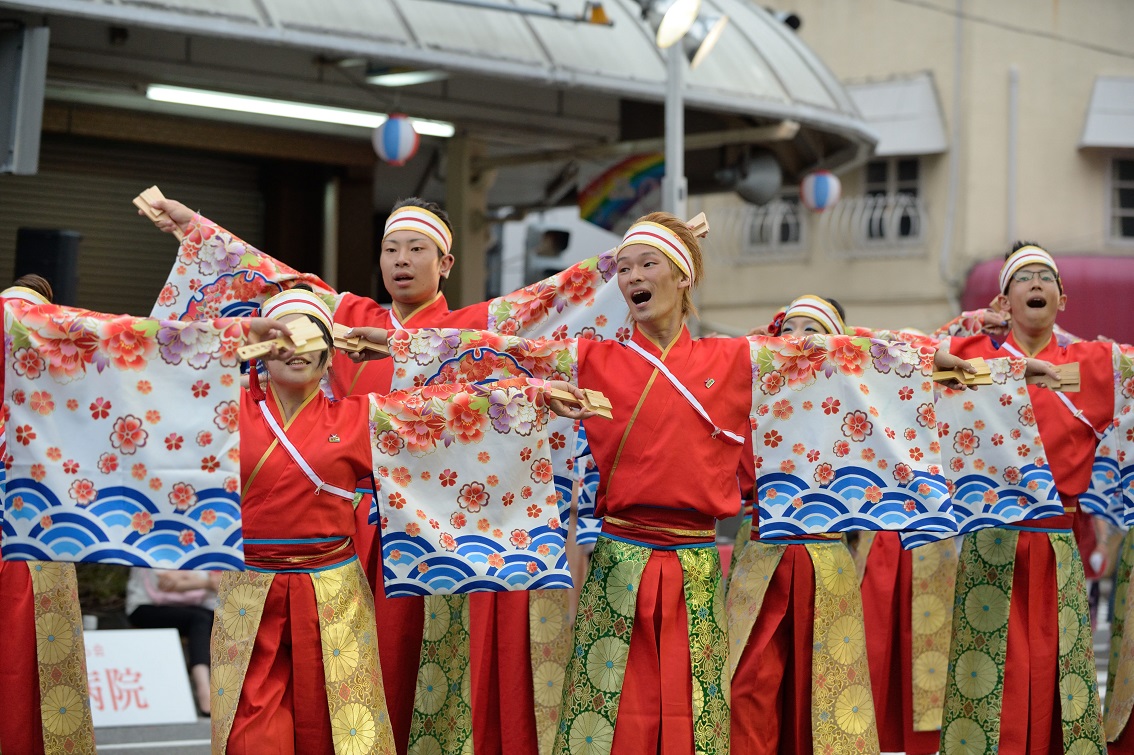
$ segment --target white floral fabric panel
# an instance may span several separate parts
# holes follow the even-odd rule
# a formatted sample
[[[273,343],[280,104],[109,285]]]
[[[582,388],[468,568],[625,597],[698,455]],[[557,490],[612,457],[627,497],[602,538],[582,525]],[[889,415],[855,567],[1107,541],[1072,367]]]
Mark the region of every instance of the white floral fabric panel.
[[[387,396],[370,395],[375,477],[380,520],[385,590],[387,597],[571,587],[566,557],[566,524],[554,484],[547,409],[539,406],[537,381],[511,380],[484,385],[439,384],[412,391],[395,391]]]
[[[852,336],[815,336],[801,340],[765,337],[750,337],[753,370],[753,412],[751,420],[757,479],[760,537],[787,538],[799,535],[854,530],[924,530],[951,533],[956,531],[941,467],[932,381],[933,353],[906,344]]]
[[[339,297],[316,276],[301,273],[274,259],[203,217],[195,216],[178,249],[177,258],[151,312],[151,317],[161,319],[192,320],[254,315],[264,300],[284,289],[301,282],[307,283],[334,309]]]
[[[243,341],[243,325],[230,319],[181,322],[105,315],[50,305],[17,309],[19,302],[5,303],[5,407],[8,413],[7,483],[4,498],[3,555],[6,560],[80,561],[179,569],[242,569],[243,561],[239,489],[239,361],[235,350]]]
[[[1047,461],[1025,379],[1025,360],[1001,358],[987,360],[994,384],[969,391],[942,390],[937,404],[941,449],[959,535],[982,529],[1061,515],[1063,510]],[[903,536],[903,544],[909,548],[930,541],[936,533],[922,533]]]

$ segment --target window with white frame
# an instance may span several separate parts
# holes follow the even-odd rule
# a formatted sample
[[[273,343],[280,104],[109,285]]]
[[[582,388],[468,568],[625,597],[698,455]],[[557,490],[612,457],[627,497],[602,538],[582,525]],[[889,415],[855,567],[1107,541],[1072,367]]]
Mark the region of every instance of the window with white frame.
[[[1112,160],[1111,173],[1111,197],[1110,206],[1111,210],[1110,235],[1113,240],[1129,242],[1134,240],[1134,158],[1116,158]]]
[[[753,260],[770,259],[778,260],[797,256],[803,252],[803,228],[800,198],[797,190],[784,192],[764,205],[752,208],[743,231],[743,249],[746,257]]]
[[[920,199],[920,165],[918,157],[895,157],[870,161],[866,165],[863,215],[865,241],[879,243],[897,243],[920,240],[922,233],[922,217]]]

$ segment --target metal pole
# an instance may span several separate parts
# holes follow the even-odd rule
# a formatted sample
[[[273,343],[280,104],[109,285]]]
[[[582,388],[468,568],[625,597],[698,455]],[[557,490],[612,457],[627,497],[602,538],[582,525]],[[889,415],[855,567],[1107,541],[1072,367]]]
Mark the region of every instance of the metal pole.
[[[683,219],[687,218],[687,185],[684,166],[684,108],[683,95],[686,63],[684,59],[683,47],[680,41],[667,49],[667,84],[665,104],[665,171],[662,187],[662,209]]]

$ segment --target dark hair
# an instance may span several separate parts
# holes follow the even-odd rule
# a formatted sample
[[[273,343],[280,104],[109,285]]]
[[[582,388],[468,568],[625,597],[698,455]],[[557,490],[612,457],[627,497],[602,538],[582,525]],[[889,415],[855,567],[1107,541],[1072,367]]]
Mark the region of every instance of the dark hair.
[[[317,325],[325,341],[330,348],[327,350],[322,351],[318,365],[320,367],[324,366],[329,358],[330,354],[330,349],[333,348],[333,338],[331,333],[322,321],[310,314],[302,313],[309,319]],[[314,293],[313,289],[308,283],[299,283],[290,288],[293,290],[301,290]]]
[[[54,301],[52,286],[48,280],[41,276],[36,274],[27,274],[19,278],[13,282],[12,286],[28,288],[43,296],[49,303]]]
[[[836,299],[826,296],[821,297],[835,309],[841,320],[846,324],[846,314],[842,305]]]
[[[415,207],[429,211],[438,217],[445,225],[451,236],[455,238],[454,230],[448,214],[439,204],[417,197],[409,197],[397,200],[391,209],[391,214],[397,210],[406,207]],[[438,282],[438,291],[443,291],[448,276],[441,275]],[[439,259],[449,252],[438,248],[438,255]]]
[[[1045,247],[1034,241],[1022,240],[1017,239],[1013,244],[1011,248],[1004,256],[1005,261],[1021,249],[1030,246],[1042,249]],[[1060,294],[1064,293],[1061,277],[1056,270],[1056,280]],[[1007,295],[1007,285],[1001,293]]]

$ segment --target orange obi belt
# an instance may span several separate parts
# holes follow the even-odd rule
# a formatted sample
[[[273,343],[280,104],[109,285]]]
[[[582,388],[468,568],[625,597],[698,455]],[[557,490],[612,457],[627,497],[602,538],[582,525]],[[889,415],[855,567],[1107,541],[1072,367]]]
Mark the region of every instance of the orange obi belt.
[[[772,545],[787,544],[802,544],[838,540],[842,537],[842,533],[799,534],[790,538],[768,539],[762,539],[759,534],[758,522],[754,520],[751,528],[750,541],[757,541]],[[744,500],[742,510],[747,516],[752,512],[756,505],[754,501]]]
[[[1078,496],[1066,496],[1059,494],[1063,505],[1064,511],[1063,515],[1027,521],[1027,523],[1002,525],[1002,528],[1020,531],[1041,532],[1072,532],[1076,516],[1080,511],[1078,500]]]
[[[357,559],[353,543],[350,537],[330,537],[303,539],[244,539],[244,548],[246,567],[249,571],[287,573],[308,573],[321,571],[340,566]]]
[[[715,519],[709,515],[690,509],[675,509],[646,506],[636,506],[617,512],[617,515],[608,514],[603,517],[602,535],[612,539],[659,550],[715,546]]]

